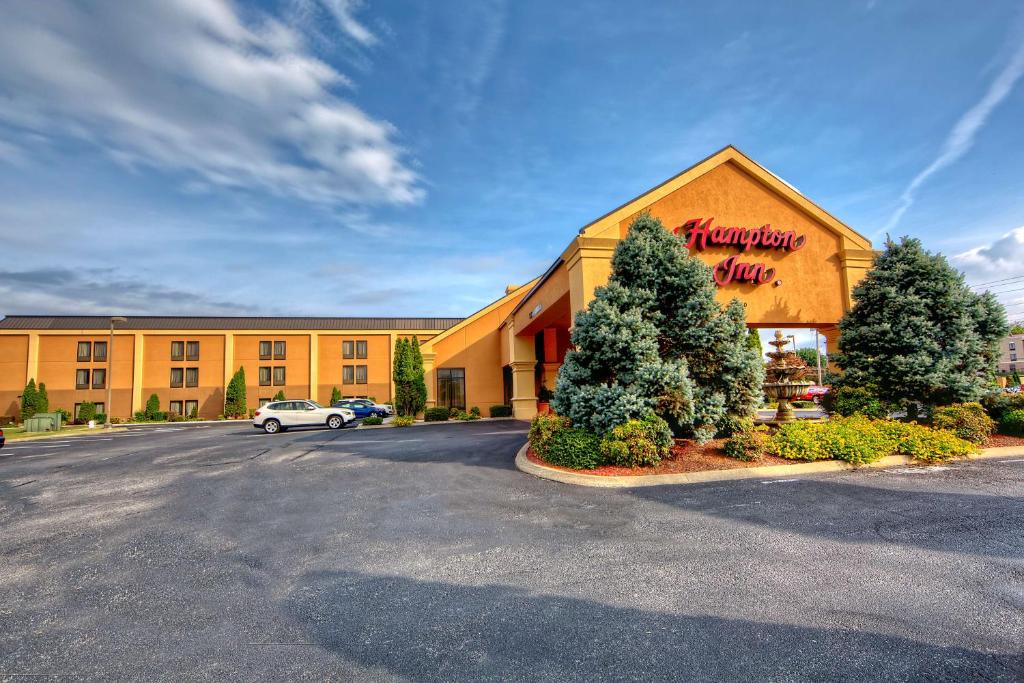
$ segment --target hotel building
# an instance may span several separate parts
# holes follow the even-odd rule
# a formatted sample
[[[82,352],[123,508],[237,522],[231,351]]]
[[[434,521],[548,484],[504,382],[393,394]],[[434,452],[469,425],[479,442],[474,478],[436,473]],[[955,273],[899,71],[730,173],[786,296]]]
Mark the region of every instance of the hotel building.
[[[20,395],[29,378],[46,384],[51,408],[73,410],[84,401],[95,402],[105,412],[108,381],[113,389],[109,414],[124,418],[142,409],[151,393],[159,397],[161,409],[212,418],[223,413],[225,387],[236,370],[244,367],[249,406],[254,409],[281,390],[288,397],[327,402],[336,386],[344,396],[368,396],[384,403],[392,398],[391,357],[398,337],[419,339],[427,375],[428,404],[464,408],[511,404],[516,417],[527,419],[535,415],[537,390],[544,384],[551,389],[569,343],[572,321],[609,277],[613,251],[638,213],[646,210],[684,238],[694,255],[712,265],[722,303],[737,297],[746,304],[748,325],[755,327],[817,328],[836,349],[838,321],[851,305],[851,290],[869,268],[875,255],[870,242],[731,145],[583,227],[544,273],[526,284],[508,287],[502,297],[467,318],[131,317],[114,325],[113,348],[109,348],[110,318],[86,316],[10,316],[0,321],[0,415],[17,415]]]

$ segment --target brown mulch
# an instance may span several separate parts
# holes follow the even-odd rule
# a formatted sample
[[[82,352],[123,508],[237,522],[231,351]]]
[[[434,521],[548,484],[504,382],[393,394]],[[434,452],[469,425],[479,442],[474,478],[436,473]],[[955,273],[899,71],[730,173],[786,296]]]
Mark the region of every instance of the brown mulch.
[[[798,462],[768,455],[758,461],[744,462],[726,456],[723,451],[724,439],[717,439],[702,445],[697,444],[692,441],[679,439],[672,448],[669,456],[661,461],[657,467],[639,467],[633,468],[610,465],[604,465],[592,470],[576,470],[551,464],[543,460],[529,448],[527,452],[527,458],[534,463],[562,471],[602,476],[627,476],[654,475],[755,467],[769,465],[783,465],[798,464]]]
[[[992,434],[987,440],[983,447],[987,448],[1013,446],[1024,446],[1024,438],[1020,437],[1000,434]]]

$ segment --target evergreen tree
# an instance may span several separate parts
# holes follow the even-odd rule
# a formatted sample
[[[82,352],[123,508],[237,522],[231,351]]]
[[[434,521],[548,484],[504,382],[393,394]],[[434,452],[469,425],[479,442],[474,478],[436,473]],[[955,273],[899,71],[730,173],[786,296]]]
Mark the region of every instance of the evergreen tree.
[[[283,390],[279,390],[273,397],[273,401],[283,401],[287,399]]]
[[[817,368],[817,355],[814,349],[808,348],[802,348],[796,349],[796,353],[805,363],[810,368]]]
[[[975,294],[965,284],[963,276],[950,266],[944,257],[924,250],[919,240],[905,237],[899,243],[888,240],[885,249],[865,277],[853,290],[854,306],[840,323],[839,353],[831,358],[843,371],[841,385],[868,388],[916,414],[919,405],[932,406],[978,400],[993,381],[998,359],[998,343],[1008,330],[1004,310],[991,293]]]
[[[412,373],[412,356],[409,341],[400,337],[396,342],[393,358],[393,378],[395,389],[394,404],[398,415],[403,416],[415,415],[409,412],[412,404],[410,380]]]
[[[1012,324],[1008,333],[1012,335],[1024,334],[1024,324],[1018,321]]]
[[[246,384],[244,368],[240,367],[234,374],[231,379],[226,390],[225,410],[224,415],[228,417],[244,417],[247,412]]]
[[[755,328],[751,328],[748,330],[747,345],[751,350],[757,353],[758,357],[763,361],[764,353],[758,330]]]
[[[147,400],[145,411],[145,418],[148,420],[157,420],[160,416],[160,402],[158,394],[153,393]]]
[[[30,378],[23,391],[21,399],[21,418],[22,422],[36,414],[38,410],[39,395],[34,378]]]
[[[38,389],[36,411],[38,413],[49,413],[49,401],[45,383],[39,382]]]
[[[340,390],[335,385],[332,389],[330,400],[330,404],[332,405],[340,401],[342,397]]]
[[[660,221],[644,212],[633,222],[625,239],[616,247],[608,286],[598,288],[588,310],[577,314],[573,332],[573,345],[559,373],[553,408],[579,425],[601,434],[626,421],[653,412],[667,420],[677,433],[689,434],[704,442],[720,431],[730,431],[739,419],[751,416],[761,396],[764,373],[763,360],[749,340],[743,305],[735,299],[724,309],[717,302],[711,268],[688,254],[682,239],[666,230]]]
[[[425,380],[425,372],[422,354],[417,337],[413,337],[410,346],[411,368],[410,396],[411,402],[411,415],[416,415],[425,408],[427,399],[427,390]]]

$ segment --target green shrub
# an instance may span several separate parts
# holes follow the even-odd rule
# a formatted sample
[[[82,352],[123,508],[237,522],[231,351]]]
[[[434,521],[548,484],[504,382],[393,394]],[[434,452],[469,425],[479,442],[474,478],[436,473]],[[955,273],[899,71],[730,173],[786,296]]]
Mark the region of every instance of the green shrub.
[[[444,407],[434,407],[425,409],[424,414],[424,419],[426,422],[439,421],[447,421],[449,418],[449,409]]]
[[[118,417],[113,417],[111,418],[110,419],[110,423],[114,425],[118,425],[122,423],[123,422],[122,418]]]
[[[473,415],[477,418],[481,417],[481,411],[479,407],[477,406],[472,406],[469,411],[471,415]]]
[[[283,401],[287,400],[285,394],[283,390],[279,390],[273,397],[272,401]]]
[[[869,390],[862,387],[842,387],[837,390],[831,391],[823,397],[822,406],[827,413],[847,417],[858,414],[871,418],[884,419],[888,417],[889,407]]]
[[[795,408],[804,409],[812,409],[816,407],[815,401],[802,401],[793,401],[791,405]]]
[[[411,416],[396,416],[390,424],[395,427],[408,427],[413,425],[415,421],[415,418]]]
[[[465,421],[472,421],[480,419],[480,417],[478,414],[468,413],[461,410],[456,417],[458,420]]]
[[[383,419],[379,416],[372,415],[365,418],[363,418],[361,424],[364,425],[370,426],[383,424]]]
[[[631,467],[648,466],[655,466],[668,454],[673,442],[671,430],[665,420],[652,414],[642,419],[634,419],[616,427],[600,441],[600,450],[602,462]]]
[[[106,413],[96,413],[94,418],[93,418],[96,424],[106,424],[107,419],[108,417]]]
[[[94,403],[90,402],[83,402],[79,407],[78,417],[75,421],[79,424],[87,424],[90,420],[94,420],[96,417],[96,408]]]
[[[545,460],[550,440],[557,432],[570,428],[571,424],[568,418],[552,414],[536,415],[531,422],[528,438],[530,446],[537,455]]]
[[[132,421],[137,422],[143,422],[147,421],[146,411],[137,411],[133,414]]]
[[[724,444],[724,451],[727,456],[746,462],[761,460],[767,451],[769,435],[767,427],[760,425],[755,427],[752,420],[748,420],[748,426],[744,429],[735,432]]]
[[[65,409],[61,408],[56,408],[53,412],[61,414],[61,420],[62,424],[72,424],[72,416],[70,412]]]
[[[338,402],[342,399],[342,395],[339,389],[335,385],[332,389],[330,400],[331,405]]]
[[[999,432],[1004,434],[1016,436],[1024,436],[1024,409],[1014,409],[1003,414],[999,422]]]
[[[457,418],[460,413],[462,412],[461,409],[455,407],[451,407],[447,409],[449,418]]]
[[[508,405],[494,405],[490,407],[489,412],[490,417],[494,418],[501,417],[512,417],[513,413],[512,406]]]
[[[230,418],[239,418],[245,415],[247,411],[246,383],[244,367],[240,367],[233,375],[227,386],[225,393],[225,405],[224,414]]]
[[[160,403],[158,395],[154,393],[147,400],[144,415],[144,420],[156,420],[160,410]]]
[[[168,422],[172,422],[172,423],[185,421],[186,418],[182,415],[177,413],[168,413],[166,418]]]
[[[33,417],[38,411],[39,396],[35,380],[31,378],[24,388],[21,398],[20,417],[22,422],[29,418]]]
[[[547,442],[543,459],[549,463],[573,469],[593,469],[604,462],[600,450],[601,438],[591,432],[580,429],[565,428],[556,430]]]
[[[995,422],[988,416],[980,403],[960,403],[935,409],[933,416],[933,424],[935,428],[948,430],[959,438],[975,444],[981,444],[985,442],[995,429]]]

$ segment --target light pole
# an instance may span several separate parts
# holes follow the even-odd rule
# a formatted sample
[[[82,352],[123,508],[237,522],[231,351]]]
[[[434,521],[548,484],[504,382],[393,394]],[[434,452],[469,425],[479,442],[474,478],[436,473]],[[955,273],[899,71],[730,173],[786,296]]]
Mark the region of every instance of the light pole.
[[[815,327],[815,344],[817,367],[818,381],[818,385],[821,386],[823,382],[821,358],[821,348],[818,329]]]
[[[110,332],[107,353],[107,375],[106,379],[107,389],[107,397],[105,409],[106,414],[105,429],[112,429],[112,360],[114,333],[114,324],[127,322],[127,318],[119,316],[112,316],[110,319]]]

